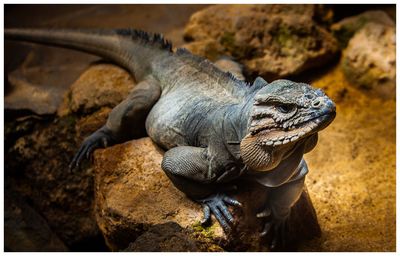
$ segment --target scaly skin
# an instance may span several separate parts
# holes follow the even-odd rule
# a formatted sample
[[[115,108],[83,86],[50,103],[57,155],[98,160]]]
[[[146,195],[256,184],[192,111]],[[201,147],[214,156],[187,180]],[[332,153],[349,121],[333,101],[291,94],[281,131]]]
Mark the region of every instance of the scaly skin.
[[[177,188],[183,191],[186,195],[204,206],[204,223],[209,222],[212,213],[227,232],[234,220],[226,205],[241,206],[240,202],[225,195],[224,190],[231,181],[250,178],[269,188],[271,192],[264,209],[256,216],[260,218],[270,217],[262,229],[261,236],[273,232],[271,247],[275,247],[284,241],[282,236],[284,227],[291,208],[300,196],[304,185],[304,178],[308,171],[303,155],[313,149],[317,142],[317,133],[329,125],[335,117],[335,105],[322,91],[307,84],[283,80],[277,80],[269,84],[260,77],[250,85],[236,78],[230,73],[222,71],[227,63],[240,78],[240,66],[224,59],[214,65],[205,59],[195,56],[182,48],[173,53],[171,45],[160,36],[134,30],[33,30],[5,29],[5,39],[23,40],[76,49],[92,53],[113,60],[130,71],[138,83],[128,97],[112,110],[105,125],[86,139],[71,162],[71,169],[75,168],[97,148],[110,146],[134,138],[136,129],[145,122],[147,132],[154,142],[166,150],[162,163],[162,168]]]

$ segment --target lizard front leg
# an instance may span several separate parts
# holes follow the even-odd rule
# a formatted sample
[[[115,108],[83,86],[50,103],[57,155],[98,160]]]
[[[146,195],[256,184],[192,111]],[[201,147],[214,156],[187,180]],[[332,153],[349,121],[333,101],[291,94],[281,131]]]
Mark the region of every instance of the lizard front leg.
[[[216,182],[218,173],[213,164],[213,159],[208,156],[207,148],[203,148],[187,146],[179,146],[171,149],[165,153],[162,163],[162,168],[177,188],[183,192],[189,197],[195,201],[203,205],[204,217],[201,224],[209,222],[212,213],[226,232],[230,230],[230,225],[233,221],[233,216],[229,211],[227,205],[238,206],[242,205],[236,200],[229,197],[222,192],[218,190]]]
[[[75,155],[70,165],[70,170],[79,167],[80,163],[86,158],[89,158],[93,151],[98,148],[110,146],[114,144],[124,142],[137,136],[139,131],[144,130],[144,125],[145,119],[149,112],[160,96],[161,89],[158,83],[155,79],[149,77],[136,85],[127,98],[115,107],[110,113],[106,124],[91,135],[85,139],[77,153]]]
[[[268,218],[260,235],[265,236],[271,232],[272,237],[269,248],[274,249],[278,246],[283,247],[285,246],[285,234],[287,226],[286,225],[292,207],[300,197],[304,187],[305,174],[308,172],[307,166],[304,160],[301,161],[299,175],[293,180],[278,187],[271,189],[267,205],[264,210],[257,214],[257,218]]]

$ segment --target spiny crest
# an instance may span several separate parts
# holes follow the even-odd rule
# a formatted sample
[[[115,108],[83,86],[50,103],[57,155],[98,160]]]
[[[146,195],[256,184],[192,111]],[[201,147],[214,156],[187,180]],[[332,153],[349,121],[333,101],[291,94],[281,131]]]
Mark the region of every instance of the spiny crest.
[[[185,57],[185,60],[192,63],[197,64],[203,71],[208,73],[210,74],[214,74],[219,76],[226,82],[232,82],[236,85],[247,87],[250,87],[251,84],[239,79],[229,72],[225,72],[219,69],[212,63],[207,59],[196,55],[194,55],[188,50],[184,48],[178,48],[176,52],[177,55]]]
[[[231,78],[229,79],[231,79],[240,84],[246,86],[250,87],[251,85],[251,83],[247,82],[236,77],[235,76],[235,75],[228,71],[228,72],[225,73]]]
[[[162,34],[158,34],[156,33],[152,34],[141,30],[131,29],[117,29],[115,30],[118,35],[129,37],[134,40],[140,40],[145,44],[151,44],[160,47],[160,49],[164,49],[170,51],[171,53],[172,49],[172,43],[164,38]]]

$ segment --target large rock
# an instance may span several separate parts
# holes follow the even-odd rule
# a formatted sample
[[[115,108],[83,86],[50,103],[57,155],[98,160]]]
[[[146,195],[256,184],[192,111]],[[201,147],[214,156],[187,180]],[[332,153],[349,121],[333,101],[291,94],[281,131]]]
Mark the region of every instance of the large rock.
[[[206,57],[215,60],[222,55],[228,55],[232,56],[246,66],[251,73],[256,73],[268,79],[273,79],[299,73],[307,69],[320,66],[331,59],[338,50],[336,39],[322,26],[313,19],[313,17],[321,17],[322,7],[313,5],[216,5],[195,13],[191,18],[185,30],[185,38],[191,42],[184,46],[195,53]]]
[[[95,180],[96,214],[98,224],[105,237],[108,246],[115,251],[124,249],[136,251],[141,250],[149,251],[168,250],[191,250],[214,251],[220,247],[230,251],[268,251],[266,240],[259,238],[259,233],[262,229],[262,220],[255,218],[257,212],[265,202],[268,195],[261,186],[250,182],[241,181],[234,195],[244,204],[243,209],[234,209],[236,220],[236,225],[232,232],[225,235],[219,225],[214,221],[213,226],[205,228],[198,224],[202,216],[202,210],[200,206],[187,198],[183,193],[176,189],[160,168],[163,152],[148,138],[139,139],[105,149],[97,150],[95,154]],[[320,231],[312,205],[305,191],[293,210],[289,224],[292,228],[287,240],[291,246],[286,249],[294,250],[297,243],[319,235]],[[164,236],[164,241],[177,240],[182,244],[170,248],[170,242],[166,242],[167,246],[160,245],[158,240],[154,241],[153,247],[147,245],[149,237],[153,237],[160,230],[168,230]],[[162,224],[173,222],[184,230],[183,234],[177,229]],[[203,245],[199,247],[193,244],[202,243]],[[208,239],[204,246],[204,236]]]
[[[344,52],[342,64],[343,71],[349,81],[371,95],[377,95],[382,98],[387,99],[395,99],[396,91],[396,44],[395,27],[371,22],[358,31],[350,41]]]
[[[202,217],[202,211],[200,206],[187,199],[184,194],[175,188],[160,168],[163,152],[148,138],[128,142],[95,152],[95,192],[96,214],[97,221],[109,247],[114,251],[124,249],[150,227],[168,222],[175,222],[184,228],[194,227]],[[212,229],[215,236],[222,238],[222,229],[216,224]]]
[[[371,23],[376,23],[388,26],[394,26],[395,24],[394,22],[386,12],[379,10],[372,11],[367,11],[358,15],[346,18],[332,25],[331,29],[334,35],[338,40],[341,47],[344,48],[347,46],[348,42],[353,36],[356,32],[363,28],[366,24]]]

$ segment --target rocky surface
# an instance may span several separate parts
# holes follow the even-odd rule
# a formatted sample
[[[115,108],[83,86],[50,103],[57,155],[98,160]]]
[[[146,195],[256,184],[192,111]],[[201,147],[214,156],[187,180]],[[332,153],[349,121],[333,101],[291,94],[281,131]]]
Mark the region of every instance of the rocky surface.
[[[67,117],[36,124],[29,133],[22,137],[18,138],[5,155],[5,183],[21,194],[23,198],[30,201],[32,205],[46,220],[51,228],[68,246],[72,246],[82,240],[98,235],[98,229],[91,213],[92,206],[93,180],[90,168],[73,174],[68,171],[68,164],[72,157],[77,146],[75,139],[74,117]]]
[[[220,247],[209,242],[211,240],[200,234],[194,234],[184,229],[175,222],[168,222],[166,223],[154,225],[137,238],[134,242],[129,244],[129,246],[123,251],[136,252],[220,252],[225,251]]]
[[[184,46],[196,54],[202,55],[212,60],[216,60],[219,56],[224,55],[232,56],[246,67],[250,74],[256,73],[269,80],[287,76],[297,74],[314,67],[319,67],[333,58],[338,49],[336,40],[321,23],[317,22],[316,19],[322,20],[326,13],[320,6],[314,5],[215,5],[207,8],[194,14],[185,28],[185,38],[190,42]]]
[[[103,150],[97,150],[95,154],[95,189],[96,219],[109,247],[113,250],[120,250],[125,248],[151,226],[168,222],[175,222],[184,228],[190,228],[202,218],[202,211],[200,206],[188,200],[185,195],[175,188],[160,168],[163,152],[148,138],[129,142]],[[222,238],[222,230],[216,225],[213,229],[218,236]]]
[[[391,17],[384,11],[380,10],[376,10],[372,11],[367,11],[355,16],[345,18],[336,23],[331,26],[331,29],[334,35],[338,40],[341,47],[344,48],[347,46],[348,42],[353,36],[353,35],[367,24],[370,23],[376,23],[387,26],[394,26],[395,24]]]
[[[357,32],[350,40],[343,54],[342,68],[347,78],[351,82],[372,96],[376,95],[385,99],[395,99],[396,95],[396,42],[395,27],[372,22],[370,22]]]

